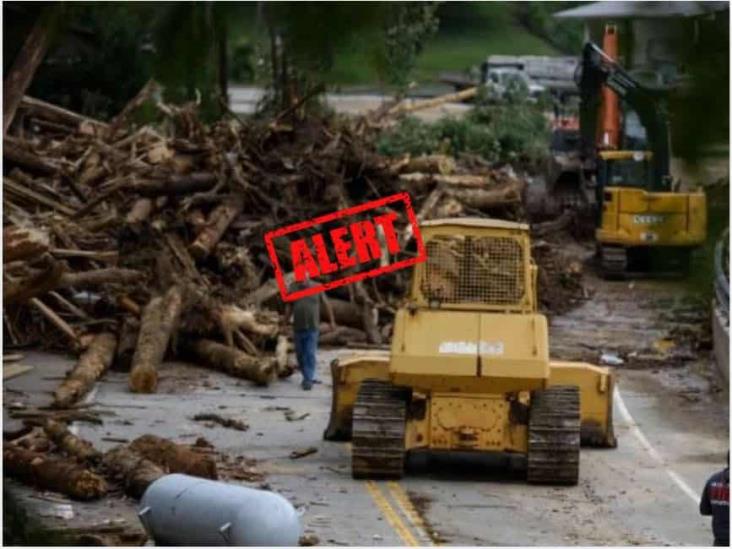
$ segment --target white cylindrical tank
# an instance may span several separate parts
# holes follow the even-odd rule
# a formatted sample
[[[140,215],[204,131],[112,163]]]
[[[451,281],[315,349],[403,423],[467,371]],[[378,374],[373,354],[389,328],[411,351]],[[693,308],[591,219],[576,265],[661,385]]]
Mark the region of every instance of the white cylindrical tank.
[[[138,514],[145,529],[157,544],[191,546],[297,546],[301,531],[299,515],[290,502],[280,495],[271,492],[180,474],[172,474],[161,477],[148,487],[141,500]]]

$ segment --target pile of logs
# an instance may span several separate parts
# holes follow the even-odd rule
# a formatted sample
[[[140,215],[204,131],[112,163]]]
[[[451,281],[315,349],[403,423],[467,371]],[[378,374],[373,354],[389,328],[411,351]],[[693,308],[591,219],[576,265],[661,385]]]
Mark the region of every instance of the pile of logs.
[[[137,127],[126,120],[151,94],[148,86],[111,124],[95,120],[25,96],[4,141],[4,319],[5,346],[33,344],[79,353],[79,362],[55,393],[55,406],[68,407],[78,400],[109,367],[128,369],[132,392],[155,392],[158,367],[167,353],[265,385],[288,372],[289,333],[262,235],[268,230],[407,189],[420,220],[444,216],[477,215],[519,219],[524,182],[508,169],[496,170],[485,164],[460,162],[442,155],[388,159],[375,153],[369,130],[344,121],[306,119],[295,125],[226,119],[209,126],[199,122],[194,105],[173,106],[153,101],[159,117],[156,123]],[[322,342],[327,345],[383,345],[389,340],[394,310],[405,289],[408,273],[397,273],[329,292],[323,309]]]
[[[128,496],[139,499],[150,484],[165,474],[180,473],[211,479],[219,478],[216,462],[210,448],[184,445],[150,434],[141,436],[128,445],[119,445],[104,453],[100,452],[89,442],[71,433],[65,424],[49,419],[29,429],[27,433],[5,442],[3,450],[3,462],[5,473],[9,476],[39,489],[58,492],[77,500],[94,500],[105,496],[112,486],[121,486]]]

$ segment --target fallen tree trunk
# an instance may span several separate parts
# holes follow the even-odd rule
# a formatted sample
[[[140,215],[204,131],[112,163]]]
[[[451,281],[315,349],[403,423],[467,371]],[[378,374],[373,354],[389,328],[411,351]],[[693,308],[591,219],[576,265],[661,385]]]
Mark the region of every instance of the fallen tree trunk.
[[[103,467],[123,483],[127,495],[136,499],[141,498],[148,486],[165,474],[163,469],[151,461],[145,458],[138,453],[125,446],[119,446],[105,453],[102,461]]]
[[[267,385],[273,380],[276,370],[276,360],[269,358],[255,358],[239,350],[211,340],[199,339],[188,346],[191,352],[207,366],[227,373],[233,376],[250,380],[260,385]]]
[[[6,75],[3,84],[3,134],[7,133],[15,115],[17,109],[26,90],[30,84],[37,69],[45,56],[51,37],[51,25],[58,13],[58,7],[52,6],[43,9],[33,25],[12,65]]]
[[[218,476],[215,462],[210,455],[199,453],[184,445],[177,444],[167,439],[150,434],[146,434],[134,440],[130,445],[130,449],[159,466],[168,473],[181,473],[216,480]]]
[[[334,329],[323,330],[319,337],[319,345],[325,345],[342,346],[351,343],[366,343],[367,339],[367,334],[362,330],[343,326],[339,326]]]
[[[172,286],[165,295],[151,299],[143,311],[140,330],[136,349],[133,357],[130,378],[130,388],[133,392],[150,393],[155,392],[158,377],[157,370],[163,359],[171,337],[176,329],[183,307],[183,289],[179,286]]]
[[[102,455],[91,443],[77,436],[70,432],[65,424],[49,419],[44,423],[43,428],[46,434],[62,452],[71,457],[75,458],[80,462],[87,462],[96,463],[101,459]]]
[[[107,332],[96,335],[85,352],[81,356],[76,365],[67,377],[54,392],[53,406],[59,408],[65,408],[70,406],[89,391],[95,383],[111,365],[115,352],[117,337]]]
[[[329,304],[333,313],[336,324],[353,328],[362,329],[364,324],[361,307],[358,305],[345,300],[332,297],[328,297]],[[326,322],[331,322],[327,311],[324,307],[320,307],[320,320]]]
[[[111,283],[128,284],[141,281],[146,277],[143,272],[131,269],[121,268],[104,268],[94,270],[79,272],[67,272],[61,278],[60,286],[65,287],[89,287],[102,285]]]
[[[209,255],[221,238],[232,221],[240,214],[243,209],[244,204],[243,199],[239,194],[214,209],[209,217],[205,226],[191,245],[190,250],[194,258],[201,259]]]
[[[20,102],[20,108],[29,115],[35,117],[60,124],[69,125],[76,129],[83,124],[88,124],[103,131],[110,126],[106,123],[93,119],[44,101],[25,95]]]
[[[418,221],[430,219],[434,210],[443,196],[444,190],[442,186],[437,186],[427,197],[423,202],[417,214]],[[409,225],[410,233],[411,238],[411,225]]]
[[[288,364],[288,359],[289,343],[288,338],[284,335],[278,335],[277,342],[275,352],[275,356],[278,376],[282,373],[286,371]]]
[[[374,344],[382,344],[382,339],[378,325],[378,309],[374,307],[371,303],[364,302],[361,307],[362,325],[364,331],[367,335],[367,342]]]
[[[132,188],[143,196],[150,197],[165,195],[176,195],[208,190],[214,185],[217,180],[217,175],[209,172],[198,172],[185,175],[175,175],[166,180],[145,180],[137,182]]]
[[[119,252],[114,250],[104,251],[86,250],[82,250],[59,248],[52,248],[50,251],[54,258],[80,258],[109,263],[116,263],[119,259]]]
[[[446,192],[449,196],[468,206],[478,209],[489,209],[501,206],[516,204],[521,202],[522,185],[518,181],[503,187],[494,189],[451,189]]]
[[[417,190],[421,189],[432,183],[443,184],[447,186],[459,187],[482,188],[490,186],[496,183],[495,179],[488,175],[460,174],[445,175],[428,173],[404,173],[399,176],[400,181]]]
[[[231,346],[233,341],[232,335],[235,330],[240,328],[249,333],[267,337],[274,337],[277,333],[279,329],[277,325],[258,321],[255,315],[254,311],[242,309],[234,305],[225,305],[218,308],[216,312],[217,321],[228,345]]]
[[[19,260],[25,260],[38,257],[48,251],[50,244],[49,237],[46,232],[36,229],[10,226],[3,229],[3,263],[6,263]]]
[[[75,347],[80,344],[79,337],[73,328],[49,307],[38,298],[34,297],[29,300],[30,304],[38,310],[55,326],[69,338]]]
[[[478,87],[472,87],[456,92],[421,101],[416,101],[410,104],[409,103],[401,102],[386,112],[386,116],[394,116],[431,108],[436,107],[449,102],[460,102],[472,98],[477,95]]]
[[[74,461],[66,458],[52,457],[11,445],[5,445],[3,452],[4,473],[23,482],[34,486],[40,489],[58,492],[78,500],[91,500],[105,496],[109,487],[103,478],[83,467]]]
[[[7,136],[3,141],[3,157],[7,160],[24,168],[35,173],[47,175],[53,175],[60,172],[60,168],[56,165],[46,160],[21,146],[20,141]],[[13,183],[13,178],[4,178],[4,181],[9,181]]]
[[[456,167],[455,160],[450,156],[439,154],[434,154],[408,158],[405,162],[398,162],[394,167],[396,172],[405,174],[415,172],[421,172],[424,174],[439,174],[446,175],[454,172]]]
[[[450,186],[467,187],[474,187],[481,188],[490,186],[496,183],[496,181],[492,176],[486,175],[481,175],[464,174],[460,175],[433,175],[433,179],[436,183]]]
[[[258,307],[270,299],[278,295],[280,292],[276,279],[272,278],[263,283],[259,288],[249,293],[242,301],[243,303],[252,304]],[[283,275],[285,285],[288,286],[294,281],[294,273],[290,272]]]

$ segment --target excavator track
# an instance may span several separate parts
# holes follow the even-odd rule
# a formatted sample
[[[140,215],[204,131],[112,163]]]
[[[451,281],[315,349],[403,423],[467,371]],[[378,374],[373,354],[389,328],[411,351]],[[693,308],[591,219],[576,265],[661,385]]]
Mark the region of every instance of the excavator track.
[[[531,483],[576,485],[578,481],[580,452],[580,398],[579,389],[575,386],[554,386],[533,393],[531,403],[529,423],[527,479]]]
[[[626,275],[628,266],[628,256],[626,248],[615,246],[606,246],[602,245],[600,251],[600,257],[602,276],[607,279],[618,278],[622,278]]]
[[[357,478],[399,478],[403,476],[405,456],[405,429],[408,391],[379,380],[365,380],[361,384],[353,410],[352,435],[352,477]]]

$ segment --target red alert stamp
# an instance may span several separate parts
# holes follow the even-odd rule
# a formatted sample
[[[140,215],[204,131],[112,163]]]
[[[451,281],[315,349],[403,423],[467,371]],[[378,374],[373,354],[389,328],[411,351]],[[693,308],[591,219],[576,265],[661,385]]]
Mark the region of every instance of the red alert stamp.
[[[408,267],[425,260],[426,253],[408,192],[403,192],[266,232],[264,239],[283,301],[293,301],[303,297]],[[291,292],[287,285],[282,266],[287,269],[290,265],[294,282],[312,281],[310,287]],[[410,225],[415,249],[410,251],[404,249],[406,240],[398,236]]]

